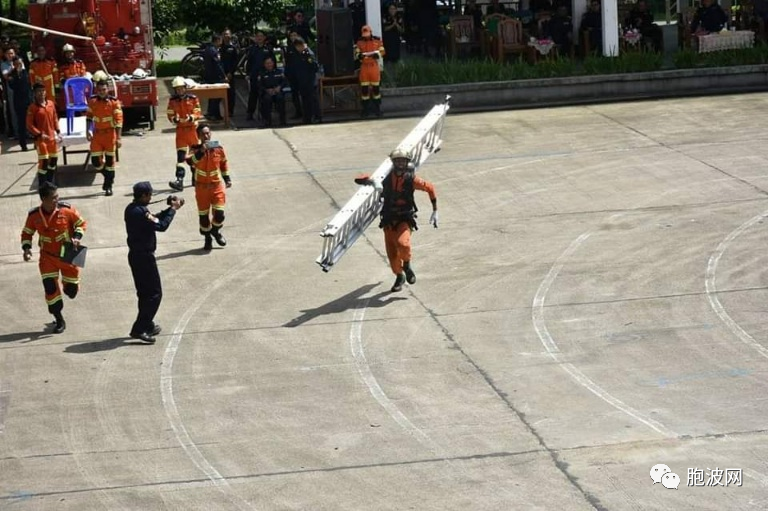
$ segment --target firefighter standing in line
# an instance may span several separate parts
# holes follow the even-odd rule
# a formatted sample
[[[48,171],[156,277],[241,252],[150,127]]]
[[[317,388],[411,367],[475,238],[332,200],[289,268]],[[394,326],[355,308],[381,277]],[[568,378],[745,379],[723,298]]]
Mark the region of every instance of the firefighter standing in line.
[[[170,198],[169,207],[160,213],[152,214],[147,207],[151,200],[153,190],[151,184],[147,181],[136,183],[133,187],[133,201],[126,208],[124,213],[127,235],[127,243],[129,248],[128,259],[138,297],[138,314],[129,334],[131,338],[139,339],[150,344],[155,343],[155,336],[161,332],[161,327],[153,321],[162,300],[162,287],[156,260],[154,253],[157,245],[156,232],[165,232],[172,222],[177,210],[184,205],[184,199],[175,197]]]
[[[205,240],[203,250],[208,251],[212,250],[212,237],[220,247],[226,246],[227,242],[221,232],[225,217],[225,205],[226,201],[225,188],[229,188],[232,184],[228,171],[227,159],[223,148],[216,142],[211,141],[211,130],[207,124],[200,124],[196,130],[201,144],[192,147],[192,154],[188,160],[195,168],[195,193],[199,218],[200,233],[204,236]]]
[[[74,57],[75,53],[75,48],[70,44],[65,44],[62,49],[64,57],[64,61],[58,68],[60,80],[59,87],[63,86],[67,79],[75,77],[85,77],[87,71],[83,61]]]
[[[58,147],[57,142],[61,142],[58,118],[54,102],[46,97],[46,86],[42,83],[36,83],[33,87],[34,100],[27,110],[26,119],[26,126],[28,131],[34,139],[38,157],[38,186],[42,186],[44,182],[55,182],[55,175],[57,168],[57,158]]]
[[[45,46],[40,45],[37,49],[36,58],[30,63],[29,78],[31,85],[38,83],[42,83],[45,87],[47,97],[52,99],[55,98],[55,91],[56,87],[59,82],[59,73],[57,65],[54,59],[47,58]]]
[[[361,28],[361,37],[355,45],[355,58],[361,62],[359,79],[361,88],[362,117],[367,117],[372,113],[381,118],[381,102],[380,83],[381,77],[380,62],[386,52],[381,39],[372,35],[371,27],[366,25]]]
[[[65,242],[78,247],[86,229],[86,222],[74,207],[67,203],[60,202],[56,186],[45,181],[38,190],[41,201],[41,205],[29,211],[21,236],[21,242],[24,261],[29,262],[32,258],[32,239],[35,233],[38,233],[40,251],[39,268],[42,279],[48,310],[55,318],[54,334],[65,331],[66,323],[62,315],[63,303],[59,281],[59,273],[63,284],[63,292],[71,299],[75,298],[79,289],[79,268],[62,260]]]
[[[400,149],[395,149],[390,156],[394,168],[383,181],[381,193],[383,202],[380,227],[384,231],[386,250],[392,272],[397,276],[391,290],[393,292],[401,291],[404,282],[411,284],[416,283],[416,276],[411,265],[411,232],[417,229],[415,218],[417,210],[414,198],[414,190],[420,190],[428,193],[433,209],[429,222],[437,229],[438,223],[437,200],[434,185],[414,175],[415,170],[410,163],[410,154]],[[373,184],[369,178],[364,176],[355,180],[359,184]]]
[[[115,171],[116,151],[121,145],[121,137],[123,118],[122,108],[119,100],[108,94],[108,82],[102,79],[95,84],[96,95],[91,97],[88,102],[88,109],[86,115],[87,123],[92,123],[89,127],[86,134],[87,138],[90,142],[91,164],[96,170],[104,174],[104,182],[102,188],[107,196],[113,195],[112,187],[115,179]]]
[[[176,179],[168,183],[171,188],[178,191],[182,191],[185,174],[185,163],[188,157],[190,147],[198,145],[199,141],[196,130],[202,115],[199,99],[195,95],[188,93],[185,79],[178,75],[172,82],[172,86],[175,93],[169,100],[167,110],[167,116],[169,121],[176,125],[176,147],[177,159],[175,175]],[[195,182],[194,166],[190,170],[192,177],[192,186]]]

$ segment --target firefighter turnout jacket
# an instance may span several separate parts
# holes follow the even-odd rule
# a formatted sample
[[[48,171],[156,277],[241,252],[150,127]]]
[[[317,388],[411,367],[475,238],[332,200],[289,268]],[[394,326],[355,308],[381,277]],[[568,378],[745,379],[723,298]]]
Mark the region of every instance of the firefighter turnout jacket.
[[[97,96],[92,96],[88,102],[88,109],[86,115],[87,120],[93,123],[93,129],[94,133],[107,133],[116,129],[122,129],[123,121],[123,114],[121,104],[119,100],[111,95],[104,98]]]
[[[188,162],[195,168],[195,180],[196,186],[205,185],[211,185],[225,183],[230,181],[227,159],[224,150],[221,146],[204,150],[202,144],[192,146],[192,155],[188,158]]]
[[[42,205],[29,210],[26,222],[21,234],[22,250],[31,249],[33,236],[36,231],[39,235],[38,245],[42,254],[57,257],[62,257],[64,249],[64,243],[70,242],[74,239],[81,239],[85,232],[87,226],[86,222],[75,208],[66,202],[58,202],[57,207],[50,213],[43,210]]]
[[[30,63],[29,78],[31,84],[40,83],[45,84],[46,96],[51,99],[55,97],[55,89],[59,81],[59,71],[55,60],[51,59],[42,59],[36,58]]]

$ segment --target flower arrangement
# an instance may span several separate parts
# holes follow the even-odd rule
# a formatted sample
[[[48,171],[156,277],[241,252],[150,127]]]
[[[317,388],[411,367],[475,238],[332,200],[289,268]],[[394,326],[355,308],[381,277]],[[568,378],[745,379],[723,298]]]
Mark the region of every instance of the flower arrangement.
[[[623,35],[624,40],[629,44],[633,46],[637,45],[640,41],[642,39],[642,35],[640,33],[637,29],[628,29]]]

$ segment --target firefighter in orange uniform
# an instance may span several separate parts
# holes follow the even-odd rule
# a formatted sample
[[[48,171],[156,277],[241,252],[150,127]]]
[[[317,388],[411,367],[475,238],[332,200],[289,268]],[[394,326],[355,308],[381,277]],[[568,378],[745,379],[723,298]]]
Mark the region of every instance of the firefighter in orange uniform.
[[[36,58],[30,63],[29,78],[31,84],[41,83],[45,85],[46,94],[48,98],[55,99],[55,89],[59,81],[59,75],[56,60],[47,58],[45,47],[41,45],[37,49]]]
[[[386,251],[392,272],[397,276],[391,290],[393,292],[401,291],[404,283],[415,284],[416,276],[411,264],[412,257],[411,246],[411,232],[417,229],[416,218],[417,209],[414,198],[414,190],[425,191],[429,196],[433,209],[429,223],[437,228],[438,224],[437,199],[434,185],[414,175],[416,171],[410,163],[411,158],[408,153],[400,149],[395,149],[390,156],[394,167],[381,184],[381,198],[383,202],[380,227],[384,231]],[[366,175],[355,180],[359,184],[374,184]]]
[[[55,175],[57,168],[57,160],[58,144],[61,140],[58,118],[54,102],[46,97],[46,86],[42,83],[36,83],[33,87],[34,102],[28,107],[26,118],[26,128],[34,139],[38,155],[38,187],[45,182],[55,182]]]
[[[169,100],[167,110],[167,116],[170,122],[176,125],[176,145],[177,159],[175,177],[175,181],[169,181],[169,187],[182,192],[185,173],[185,163],[189,154],[190,147],[198,145],[199,142],[196,129],[199,121],[202,117],[200,102],[196,96],[187,92],[187,86],[184,77],[178,76],[171,82],[175,93]],[[191,168],[192,184],[195,184],[194,168]]]
[[[197,133],[200,143],[192,147],[192,153],[187,161],[195,168],[195,190],[199,219],[200,233],[205,237],[204,250],[208,251],[212,250],[212,237],[219,246],[224,246],[228,243],[221,233],[225,217],[225,205],[226,201],[225,188],[231,187],[231,179],[229,175],[226,156],[223,148],[215,141],[211,141],[211,134],[210,127],[206,124],[200,124],[197,129]]]
[[[121,136],[123,120],[123,114],[120,101],[114,97],[109,95],[107,82],[102,80],[95,84],[96,95],[90,98],[88,102],[88,109],[86,114],[87,122],[92,123],[87,132],[87,138],[90,142],[91,162],[93,167],[104,175],[104,182],[102,187],[107,197],[113,194],[112,188],[115,177],[116,148],[121,147]]]
[[[69,243],[78,247],[86,229],[86,222],[80,215],[76,209],[67,203],[60,202],[56,186],[46,181],[40,187],[38,191],[41,201],[41,205],[29,211],[21,236],[21,242],[24,261],[32,261],[32,237],[38,232],[38,243],[40,250],[39,269],[42,279],[48,310],[55,318],[54,333],[62,333],[67,325],[62,315],[63,302],[59,280],[60,274],[64,293],[71,299],[75,298],[79,289],[79,268],[62,260],[64,244]]]
[[[75,48],[70,44],[65,44],[62,49],[64,57],[64,62],[59,66],[60,86],[62,86],[67,79],[74,77],[84,77],[87,71],[85,65],[82,60],[74,58],[75,52]]]
[[[372,35],[371,27],[366,25],[361,28],[361,37],[355,45],[355,58],[361,62],[359,79],[361,87],[362,117],[367,117],[372,113],[381,118],[381,102],[380,83],[381,77],[380,62],[386,52],[381,39]]]

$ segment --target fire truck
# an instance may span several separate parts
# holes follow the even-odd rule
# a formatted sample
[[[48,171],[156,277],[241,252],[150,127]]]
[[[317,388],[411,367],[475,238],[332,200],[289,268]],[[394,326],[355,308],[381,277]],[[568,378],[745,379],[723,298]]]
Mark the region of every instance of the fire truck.
[[[62,47],[68,43],[75,47],[75,57],[83,61],[89,73],[103,69],[99,56],[115,81],[116,90],[110,91],[122,102],[124,110],[136,110],[140,117],[149,122],[150,129],[154,129],[158,101],[156,76],[152,76],[154,67],[154,50],[152,24],[151,0],[68,0],[62,1],[38,0],[28,4],[29,23],[38,27],[92,38],[98,50],[88,41],[35,31],[33,35],[32,46],[33,51],[41,45],[45,46],[50,56],[62,63]],[[63,96],[57,99],[59,109],[64,110]]]

